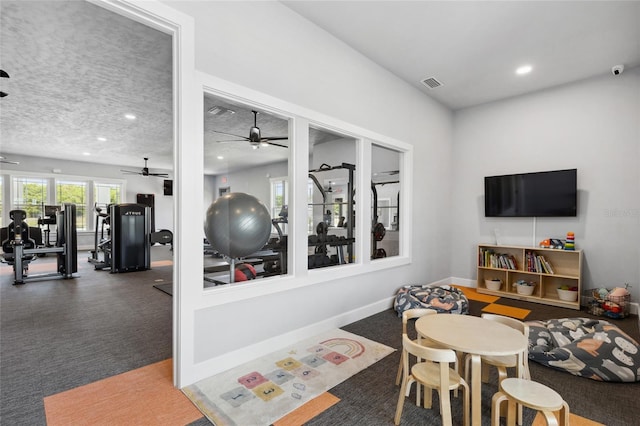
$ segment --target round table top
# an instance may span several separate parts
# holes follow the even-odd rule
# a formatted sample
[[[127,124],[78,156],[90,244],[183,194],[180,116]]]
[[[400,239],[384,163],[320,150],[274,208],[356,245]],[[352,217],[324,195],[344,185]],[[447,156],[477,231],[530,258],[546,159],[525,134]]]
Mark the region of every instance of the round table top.
[[[420,335],[435,342],[455,350],[478,355],[491,355],[496,356],[517,354],[522,352],[528,347],[528,340],[521,332],[506,325],[498,322],[469,315],[444,314],[422,316],[415,323],[416,330]]]

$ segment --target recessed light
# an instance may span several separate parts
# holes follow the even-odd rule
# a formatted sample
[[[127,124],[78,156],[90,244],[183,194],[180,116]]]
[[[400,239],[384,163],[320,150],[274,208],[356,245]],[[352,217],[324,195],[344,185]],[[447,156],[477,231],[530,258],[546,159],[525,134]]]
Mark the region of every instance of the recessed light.
[[[108,140],[104,137],[97,137],[97,140],[102,142],[106,142]]]
[[[88,152],[83,152],[82,155],[86,156],[90,156],[92,154]]]
[[[516,69],[516,74],[521,75],[527,74],[531,72],[532,70],[532,66],[528,65],[523,65]]]
[[[216,159],[221,160],[225,158],[221,155],[220,155],[216,157],[218,158]]]
[[[125,118],[129,119],[130,120],[135,120],[136,118],[137,117],[133,114],[125,114]]]

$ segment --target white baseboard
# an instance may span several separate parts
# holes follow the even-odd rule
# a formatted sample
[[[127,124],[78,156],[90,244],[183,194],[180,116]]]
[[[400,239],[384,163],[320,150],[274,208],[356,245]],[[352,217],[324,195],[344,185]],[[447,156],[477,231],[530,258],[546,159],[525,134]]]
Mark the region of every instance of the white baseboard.
[[[238,366],[244,363],[268,354],[304,339],[351,323],[391,308],[395,297],[390,297],[358,308],[307,326],[265,340],[236,350],[198,364],[193,367],[194,376],[190,376],[190,380],[184,386],[191,384],[203,379]]]

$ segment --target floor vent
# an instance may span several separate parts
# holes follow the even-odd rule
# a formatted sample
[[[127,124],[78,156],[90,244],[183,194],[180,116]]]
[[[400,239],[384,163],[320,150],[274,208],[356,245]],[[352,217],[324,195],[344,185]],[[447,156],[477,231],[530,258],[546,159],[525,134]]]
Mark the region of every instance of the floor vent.
[[[443,85],[441,82],[434,77],[430,77],[422,80],[421,83],[426,86],[430,89],[434,89]]]

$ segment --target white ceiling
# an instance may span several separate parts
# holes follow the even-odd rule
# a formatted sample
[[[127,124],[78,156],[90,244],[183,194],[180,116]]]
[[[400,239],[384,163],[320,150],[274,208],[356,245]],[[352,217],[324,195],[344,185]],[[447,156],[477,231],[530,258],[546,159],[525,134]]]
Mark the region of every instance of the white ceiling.
[[[611,74],[611,68],[618,63],[630,68],[640,65],[640,2],[636,1],[283,1],[287,6],[388,70],[454,110],[540,90],[599,75]],[[444,85],[429,90],[419,82],[427,77],[434,77]],[[525,76],[515,76],[514,69],[525,64],[532,65],[533,71]]]
[[[0,67],[12,77],[0,80],[0,90],[10,94],[0,100],[0,154],[10,159],[12,153],[142,168],[144,157],[148,157],[150,170],[173,168],[171,118],[171,43],[170,36],[112,13],[90,3],[74,1],[0,1]],[[282,3],[433,98],[454,110],[539,90],[611,72],[611,67],[619,63],[631,68],[640,65],[640,1],[568,2],[540,1],[529,2],[455,1],[286,1]],[[214,162],[213,150],[229,152],[223,167],[235,167],[233,156],[244,156],[251,146],[244,142],[222,144],[214,141],[228,138],[211,130],[247,136],[254,119],[249,109],[235,104],[236,114],[222,119],[206,113],[211,104],[222,100],[205,100],[205,157],[210,173],[224,169]],[[286,135],[286,121],[263,112],[257,116],[263,137]],[[271,146],[260,150],[254,161],[272,161],[287,150]],[[534,70],[524,77],[513,74],[516,66],[529,63]],[[419,81],[433,76],[444,85],[429,90]],[[127,112],[138,117],[132,121],[123,118]]]

